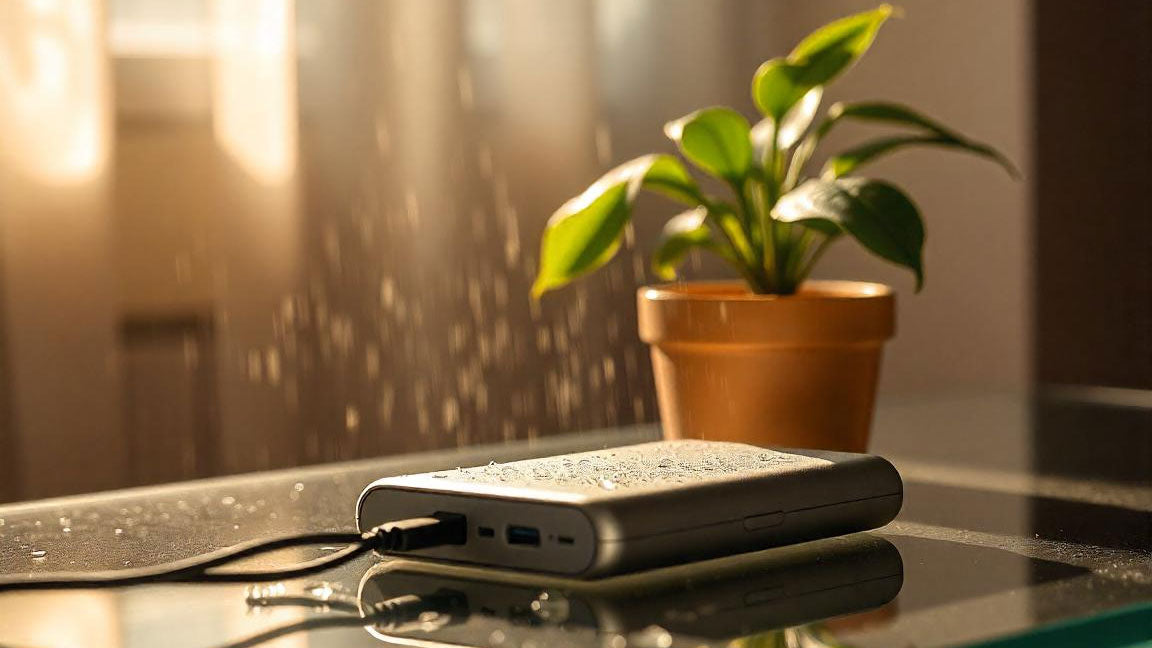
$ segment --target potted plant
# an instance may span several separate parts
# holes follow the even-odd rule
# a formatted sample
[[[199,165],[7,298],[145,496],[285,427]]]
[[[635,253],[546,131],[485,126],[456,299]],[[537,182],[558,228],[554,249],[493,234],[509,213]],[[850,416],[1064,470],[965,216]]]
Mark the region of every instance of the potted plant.
[[[690,250],[701,249],[719,256],[742,277],[742,281],[672,283],[641,288],[638,294],[639,336],[650,345],[665,436],[734,440],[769,445],[865,451],[867,444],[883,343],[894,333],[894,293],[889,287],[873,283],[807,280],[813,268],[832,243],[849,236],[874,255],[912,271],[918,292],[923,284],[924,226],[917,205],[895,185],[855,173],[877,157],[911,146],[932,146],[969,152],[993,160],[1016,176],[1015,167],[1001,154],[903,105],[877,101],[836,103],[817,121],[824,88],[863,55],[893,10],[885,5],[832,22],[804,38],[787,57],[770,59],[759,67],[752,80],[752,97],[763,118],[753,126],[740,112],[726,107],[705,108],[666,124],[664,130],[686,160],[718,182],[730,196],[707,193],[676,156],[649,154],[617,166],[555,212],[542,235],[540,266],[532,291],[535,298],[607,263],[614,256],[640,190],[652,191],[690,207],[667,222],[651,262],[655,275],[670,281]],[[808,177],[810,162],[829,131],[853,120],[901,127],[905,131],[870,141],[828,157],[818,177]]]

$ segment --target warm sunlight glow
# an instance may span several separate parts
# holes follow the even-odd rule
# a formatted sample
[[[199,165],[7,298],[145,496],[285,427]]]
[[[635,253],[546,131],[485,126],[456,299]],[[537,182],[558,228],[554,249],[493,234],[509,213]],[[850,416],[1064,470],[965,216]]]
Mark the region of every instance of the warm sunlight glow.
[[[291,0],[214,0],[211,6],[216,43],[213,77],[213,99],[214,129],[217,140],[234,159],[257,180],[269,184],[281,183],[293,174],[297,159],[297,112],[295,60],[295,22]]]
[[[30,0],[6,6],[0,22],[0,120],[4,154],[18,160],[21,171],[41,181],[54,184],[70,184],[84,182],[98,175],[104,167],[108,153],[106,75],[99,4],[85,0]]]

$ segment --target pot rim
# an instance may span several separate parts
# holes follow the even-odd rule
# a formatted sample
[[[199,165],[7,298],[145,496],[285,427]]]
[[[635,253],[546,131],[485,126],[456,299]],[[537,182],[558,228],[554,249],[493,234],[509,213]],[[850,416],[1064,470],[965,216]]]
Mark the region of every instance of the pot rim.
[[[860,345],[878,345],[895,333],[895,295],[889,287],[882,284],[844,281],[808,281],[795,296],[753,295],[741,281],[722,282],[690,282],[646,287],[637,290],[638,328],[641,339],[652,345],[703,345],[710,348],[797,347]]]
[[[772,302],[781,301],[853,301],[892,297],[895,291],[886,284],[871,282],[843,280],[810,280],[803,283],[796,294],[788,295],[752,293],[741,279],[721,281],[691,281],[667,283],[644,286],[639,289],[640,296],[645,300],[660,301]]]

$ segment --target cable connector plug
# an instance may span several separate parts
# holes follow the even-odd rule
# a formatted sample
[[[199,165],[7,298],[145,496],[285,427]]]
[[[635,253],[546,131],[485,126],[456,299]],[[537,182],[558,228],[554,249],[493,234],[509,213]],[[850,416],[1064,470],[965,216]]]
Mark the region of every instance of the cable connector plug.
[[[362,535],[363,540],[375,550],[383,552],[406,552],[445,545],[464,545],[467,537],[467,521],[465,516],[460,514],[438,512],[429,517],[413,518],[384,524],[369,530]]]

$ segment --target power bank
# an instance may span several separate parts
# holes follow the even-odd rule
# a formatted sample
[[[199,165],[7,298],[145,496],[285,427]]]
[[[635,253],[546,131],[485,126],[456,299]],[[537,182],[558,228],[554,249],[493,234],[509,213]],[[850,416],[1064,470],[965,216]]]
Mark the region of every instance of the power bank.
[[[814,450],[771,450],[743,444],[696,440],[656,442],[566,455],[380,479],[367,487],[357,503],[357,524],[362,531],[393,520],[451,512],[467,516],[468,536],[465,543],[411,551],[407,555],[500,568],[535,571],[591,578],[841,535],[881,527],[896,517],[902,502],[902,482],[892,464],[877,456]]]
[[[367,629],[382,640],[421,639],[452,645],[467,645],[498,630],[506,636],[505,645],[556,645],[609,644],[582,640],[616,634],[627,635],[657,626],[676,635],[715,641],[752,635],[879,607],[893,600],[903,584],[903,565],[899,551],[888,540],[869,534],[855,534],[792,546],[592,581],[461,566],[431,565],[401,558],[384,561],[368,571],[359,585],[358,600],[363,614],[368,615],[386,601],[412,596],[458,602],[448,623]],[[549,628],[562,628],[563,634],[550,642]]]

